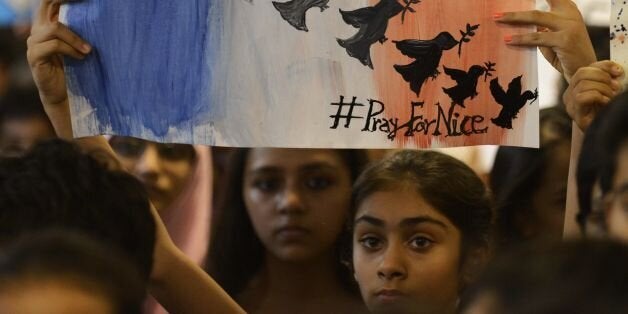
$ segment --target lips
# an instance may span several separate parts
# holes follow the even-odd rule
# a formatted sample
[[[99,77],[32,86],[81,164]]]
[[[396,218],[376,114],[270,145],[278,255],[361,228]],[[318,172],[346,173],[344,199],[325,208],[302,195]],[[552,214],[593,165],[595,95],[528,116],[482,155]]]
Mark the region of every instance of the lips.
[[[375,297],[381,302],[385,302],[386,303],[391,302],[395,302],[404,297],[405,295],[404,293],[398,290],[394,289],[382,289],[375,293]]]
[[[274,233],[275,237],[276,237],[280,240],[288,242],[293,242],[302,240],[309,235],[310,231],[307,229],[300,226],[295,226],[287,225],[289,226],[284,226],[276,229]]]

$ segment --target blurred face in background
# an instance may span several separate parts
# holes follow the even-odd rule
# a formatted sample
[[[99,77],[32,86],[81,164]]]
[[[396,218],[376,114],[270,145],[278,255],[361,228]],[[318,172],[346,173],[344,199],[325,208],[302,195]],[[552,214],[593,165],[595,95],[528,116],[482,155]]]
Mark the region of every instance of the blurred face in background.
[[[168,208],[177,198],[192,174],[196,158],[195,150],[192,145],[176,144],[162,144],[129,137],[115,137],[110,138],[110,144],[120,159],[124,167],[145,184],[151,201],[158,211]]]
[[[305,262],[318,258],[332,256],[334,248],[349,211],[351,198],[351,177],[350,170],[340,154],[332,150],[298,149],[259,149],[250,150],[245,163],[242,194],[246,208],[256,234],[266,249],[268,256],[286,262]]]
[[[536,190],[532,196],[532,214],[523,219],[530,220],[522,222],[524,225],[523,230],[530,238],[554,240],[559,241],[563,236],[565,207],[566,207],[567,184],[571,150],[570,141],[560,141],[553,146],[546,154],[545,169]]]
[[[613,190],[605,197],[608,202],[607,208],[607,222],[608,230],[611,236],[628,244],[628,141],[621,148],[618,152],[617,159],[617,165],[613,183]]]
[[[9,81],[9,75],[10,75],[8,66],[7,65],[0,62],[0,98],[5,95],[8,89]]]
[[[7,119],[0,123],[0,157],[17,157],[21,156],[29,150],[40,141],[55,138],[55,132],[48,120],[43,117],[35,116],[25,117]]]

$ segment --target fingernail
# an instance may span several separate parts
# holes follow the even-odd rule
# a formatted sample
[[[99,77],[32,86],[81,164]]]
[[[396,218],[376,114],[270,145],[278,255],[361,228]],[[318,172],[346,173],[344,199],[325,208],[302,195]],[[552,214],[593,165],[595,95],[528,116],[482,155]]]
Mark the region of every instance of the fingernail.
[[[87,44],[83,44],[81,48],[84,53],[86,54],[90,52],[92,48],[91,47],[91,46]]]
[[[612,72],[613,70],[613,74],[618,75],[624,74],[622,73],[624,72],[622,67],[620,66],[615,66],[614,68],[613,66]]]
[[[604,103],[608,103],[612,100],[611,99],[605,96],[603,98]]]
[[[507,43],[508,43],[512,42],[513,38],[513,36],[511,35],[507,35],[504,37],[504,41]]]
[[[611,85],[614,90],[617,91],[621,88],[621,84],[617,81],[616,80],[612,80]]]
[[[498,12],[499,13],[494,13],[493,15],[493,19],[497,20],[501,19],[504,15],[504,13]]]

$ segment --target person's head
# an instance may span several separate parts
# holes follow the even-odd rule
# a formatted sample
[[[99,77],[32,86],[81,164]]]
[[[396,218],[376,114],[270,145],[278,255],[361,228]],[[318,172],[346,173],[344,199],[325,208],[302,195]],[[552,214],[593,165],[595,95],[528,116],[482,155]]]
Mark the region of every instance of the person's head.
[[[47,313],[51,314],[80,313],[105,314],[140,314],[145,294],[145,287],[136,268],[119,256],[114,248],[108,247],[79,234],[57,230],[29,235],[19,239],[0,251],[0,313],[25,314]]]
[[[500,147],[491,174],[491,187],[495,194],[497,209],[497,219],[498,243],[501,248],[507,248],[525,241],[542,239],[549,240],[558,240],[562,239],[566,201],[567,182],[571,149],[571,123],[569,117],[562,109],[550,108],[541,111],[541,149],[535,149],[508,147]]]
[[[598,240],[585,242],[554,243],[541,248],[538,244],[525,246],[499,257],[486,267],[486,271],[470,289],[468,295],[464,297],[461,307],[464,314],[534,314],[579,313],[613,314],[628,313],[628,299],[626,295],[628,288],[628,248],[622,244]]]
[[[10,69],[16,58],[16,48],[17,40],[14,35],[12,29],[7,27],[0,27],[0,100],[7,91],[10,84]]]
[[[30,148],[40,141],[50,139],[55,137],[55,132],[47,117],[40,100],[39,95],[36,89],[27,89],[25,90],[13,89],[4,97],[0,99],[0,157],[17,157],[22,155],[27,152]]]
[[[606,201],[606,220],[609,234],[613,237],[620,239],[628,243],[628,129],[625,122],[628,121],[628,92],[625,92],[610,102],[607,113],[602,117],[603,120],[600,132],[601,152],[603,163],[600,169],[600,182],[603,194]]]
[[[151,271],[155,236],[155,223],[150,211],[150,205],[144,188],[141,183],[132,176],[124,172],[110,170],[93,158],[80,152],[74,145],[57,139],[37,145],[25,157],[0,159],[0,246],[6,244],[22,235],[51,228],[60,228],[83,233],[97,240],[117,248],[125,254],[139,270],[145,280]]]
[[[580,228],[581,233],[587,237],[591,237],[598,238],[605,237],[606,231],[604,205],[600,183],[600,168],[604,159],[603,152],[600,148],[600,128],[604,120],[602,117],[608,112],[603,110],[598,113],[598,117],[590,124],[586,131],[578,161],[577,172],[577,184],[579,212],[577,214],[576,220]]]
[[[239,151],[232,157],[224,202],[213,229],[209,266],[211,274],[231,295],[236,296],[243,290],[248,282],[261,268],[265,261],[272,260],[289,263],[311,263],[315,261],[329,261],[329,257],[336,258],[337,243],[348,215],[351,201],[351,186],[366,161],[365,152],[356,150],[272,149],[257,148]],[[340,272],[340,261],[338,257],[338,267]]]
[[[357,181],[354,187],[353,198],[351,256],[354,274],[364,301],[372,313],[453,313],[460,293],[473,278],[489,253],[492,214],[488,192],[480,178],[465,164],[447,155],[431,151],[401,151],[367,169]]]
[[[113,136],[109,142],[121,161],[124,167],[137,177],[145,185],[152,202],[159,212],[167,208],[175,201],[184,188],[187,181],[192,176],[196,158],[194,146],[182,144],[164,144],[151,142],[140,139],[129,137]]]

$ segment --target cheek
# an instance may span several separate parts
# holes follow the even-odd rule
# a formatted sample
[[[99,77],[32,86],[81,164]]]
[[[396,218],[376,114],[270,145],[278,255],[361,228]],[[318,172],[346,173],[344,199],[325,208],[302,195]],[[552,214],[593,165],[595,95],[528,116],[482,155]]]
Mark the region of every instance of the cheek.
[[[315,224],[320,236],[324,242],[335,242],[345,226],[350,206],[350,189],[339,189],[336,191],[332,191],[323,195],[311,195],[308,201],[310,205],[309,208],[310,221]]]
[[[353,259],[354,277],[359,286],[359,287],[364,299],[368,298],[368,294],[366,293],[370,287],[377,283],[375,282],[377,271],[374,265],[374,258],[366,255],[363,251],[354,248],[352,255]]]
[[[193,161],[180,161],[176,162],[164,162],[164,168],[167,175],[174,185],[178,186],[186,182],[189,177],[191,176],[192,172],[193,165]]]
[[[270,197],[254,190],[245,188],[243,190],[243,198],[246,210],[256,233],[263,241],[268,229],[270,229],[270,225],[273,208],[273,203]]]
[[[612,236],[617,239],[626,243],[628,243],[628,214],[621,206],[615,205],[613,209],[612,208],[609,214],[608,219],[609,230]]]
[[[423,300],[427,305],[433,302],[436,304],[450,304],[457,299],[460,285],[460,267],[459,263],[460,255],[456,248],[449,248],[445,247],[428,254],[414,259],[410,264],[410,275],[409,282],[415,295],[417,300]]]
[[[132,158],[126,158],[121,155],[122,154],[117,154],[118,158],[120,161],[123,168],[127,170],[131,173],[136,176],[139,176],[139,173],[136,167],[137,165],[138,159]]]

